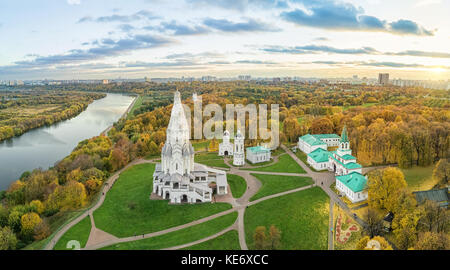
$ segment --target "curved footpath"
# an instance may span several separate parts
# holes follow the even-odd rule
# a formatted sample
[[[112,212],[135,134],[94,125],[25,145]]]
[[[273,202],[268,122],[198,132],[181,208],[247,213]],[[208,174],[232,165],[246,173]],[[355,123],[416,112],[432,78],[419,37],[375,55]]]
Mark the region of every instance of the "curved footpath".
[[[142,235],[122,238],[118,238],[96,228],[92,213],[102,205],[108,192],[123,171],[135,165],[145,163],[153,163],[153,161],[140,159],[132,162],[122,169],[113,174],[107,181],[103,188],[99,199],[96,204],[74,220],[65,225],[62,229],[58,231],[50,242],[45,247],[46,250],[51,250],[63,235],[73,226],[90,214],[92,227],[88,242],[84,249],[88,250],[92,250],[101,248],[116,244],[145,239],[173,232],[203,223],[231,213],[237,211],[239,216],[234,224],[215,234],[195,241],[166,249],[179,249],[191,246],[213,239],[226,233],[232,230],[238,230],[240,247],[243,251],[248,249],[245,238],[245,234],[244,217],[246,208],[264,201],[311,188],[315,186],[319,186],[327,193],[330,198],[330,216],[329,227],[328,248],[333,250],[333,235],[332,231],[333,225],[333,206],[336,203],[349,215],[354,217],[357,222],[363,227],[367,224],[357,216],[354,216],[349,208],[330,187],[334,180],[334,174],[327,172],[314,172],[284,145],[280,146],[307,172],[301,174],[252,171],[241,170],[237,167],[230,166],[229,173],[238,175],[244,178],[247,184],[247,190],[241,198],[236,199],[229,196],[225,196],[219,197],[217,201],[227,202],[233,205],[231,209],[185,224],[160,231]],[[266,174],[311,177],[315,183],[311,185],[267,196],[254,201],[250,202],[250,198],[257,193],[261,186],[261,182],[251,175],[252,173],[259,174]]]

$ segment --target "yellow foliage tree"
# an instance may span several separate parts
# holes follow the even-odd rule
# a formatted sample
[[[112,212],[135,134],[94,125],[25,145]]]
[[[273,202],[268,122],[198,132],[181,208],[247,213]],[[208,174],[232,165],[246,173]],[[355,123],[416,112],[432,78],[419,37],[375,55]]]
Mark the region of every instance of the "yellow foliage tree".
[[[34,201],[30,202],[30,206],[36,209],[37,213],[40,214],[45,210],[44,204],[41,201],[37,200],[32,200]]]
[[[397,205],[397,200],[401,192],[406,188],[407,184],[404,178],[404,176],[401,170],[393,167],[390,167],[385,169],[375,171],[369,174],[368,189],[369,202],[369,206],[373,208],[385,209],[389,211],[394,211]]]
[[[21,225],[22,233],[26,234],[24,235],[29,235],[34,233],[34,230],[36,226],[42,222],[42,220],[39,216],[39,215],[33,212],[25,214],[21,218]]]

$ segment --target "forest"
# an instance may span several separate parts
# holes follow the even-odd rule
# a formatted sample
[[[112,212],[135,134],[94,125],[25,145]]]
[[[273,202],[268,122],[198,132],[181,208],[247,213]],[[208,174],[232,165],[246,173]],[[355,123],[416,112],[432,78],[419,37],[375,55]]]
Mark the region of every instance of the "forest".
[[[244,104],[259,103],[280,105],[280,140],[286,144],[295,144],[299,136],[309,133],[340,133],[344,125],[347,125],[353,150],[359,161],[365,166],[385,164],[397,164],[403,168],[414,166],[426,166],[438,162],[437,174],[442,175],[439,185],[448,185],[448,170],[442,165],[450,157],[450,129],[449,92],[445,91],[414,88],[344,85],[326,85],[295,82],[279,83],[238,81],[234,82],[203,82],[158,84],[152,83],[125,83],[118,85],[52,86],[51,91],[59,90],[61,96],[52,96],[52,92],[44,94],[39,104],[54,104],[60,116],[70,114],[62,112],[75,108],[70,98],[74,90],[83,90],[85,95],[79,93],[75,103],[80,106],[102,96],[89,91],[116,91],[137,93],[144,99],[132,115],[117,122],[107,136],[99,136],[80,142],[70,155],[47,170],[37,169],[31,172],[26,172],[5,191],[0,193],[0,249],[20,249],[34,243],[45,244],[45,241],[72,212],[88,207],[97,198],[98,192],[110,174],[122,168],[135,159],[159,155],[164,143],[172,104],[173,93],[177,88],[182,94],[183,103],[193,107],[191,96],[195,92],[203,97],[203,104],[216,103],[223,107],[227,104]],[[15,106],[22,106],[15,97],[2,94],[2,111]],[[259,142],[246,139],[246,145],[254,145]],[[21,128],[19,120],[8,122],[10,126],[14,123]],[[24,106],[36,105],[29,100],[24,102]],[[3,126],[7,118],[2,117],[0,122]],[[46,118],[41,113],[37,119]]]
[[[77,115],[86,109],[88,105],[95,100],[105,97],[105,93],[68,92],[54,91],[21,90],[23,91],[4,91],[0,92],[0,141],[21,135],[29,130],[44,126],[48,126],[63,120],[69,119]]]

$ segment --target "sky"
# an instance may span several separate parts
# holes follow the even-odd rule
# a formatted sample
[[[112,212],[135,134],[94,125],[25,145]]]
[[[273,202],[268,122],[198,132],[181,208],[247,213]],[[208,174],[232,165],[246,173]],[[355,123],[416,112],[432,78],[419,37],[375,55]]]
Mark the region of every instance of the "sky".
[[[234,77],[247,74],[256,77],[268,77],[287,76],[336,78],[356,76],[374,78],[381,72],[389,72],[391,78],[426,80],[431,79],[450,79],[450,0],[213,0],[121,0],[1,0],[0,8],[0,80],[59,79],[106,79],[125,78],[198,77],[206,75],[221,77]]]

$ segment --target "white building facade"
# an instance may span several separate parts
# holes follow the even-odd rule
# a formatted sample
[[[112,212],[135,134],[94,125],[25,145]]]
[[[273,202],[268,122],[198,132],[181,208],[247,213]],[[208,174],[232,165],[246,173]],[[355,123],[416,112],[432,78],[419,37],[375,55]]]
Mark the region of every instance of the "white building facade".
[[[257,146],[255,147],[250,147],[246,149],[247,160],[253,164],[258,163],[267,162],[265,161],[270,161],[271,157],[271,150],[261,146]]]
[[[213,194],[224,195],[228,193],[228,188],[226,172],[210,168],[204,165],[194,163],[194,157],[195,153],[190,141],[190,130],[181,101],[180,93],[176,91],[170,121],[166,133],[166,141],[161,154],[161,163],[157,163],[153,177],[153,192],[161,197],[170,201],[170,203],[186,203],[209,202],[213,199]]]
[[[233,156],[234,145],[231,143],[230,142],[230,133],[226,130],[223,135],[223,139],[222,143],[219,144],[219,156]]]
[[[244,137],[241,133],[240,130],[238,130],[235,137],[234,142],[233,162],[233,165],[236,166],[243,166],[245,163],[245,158],[244,141]]]

